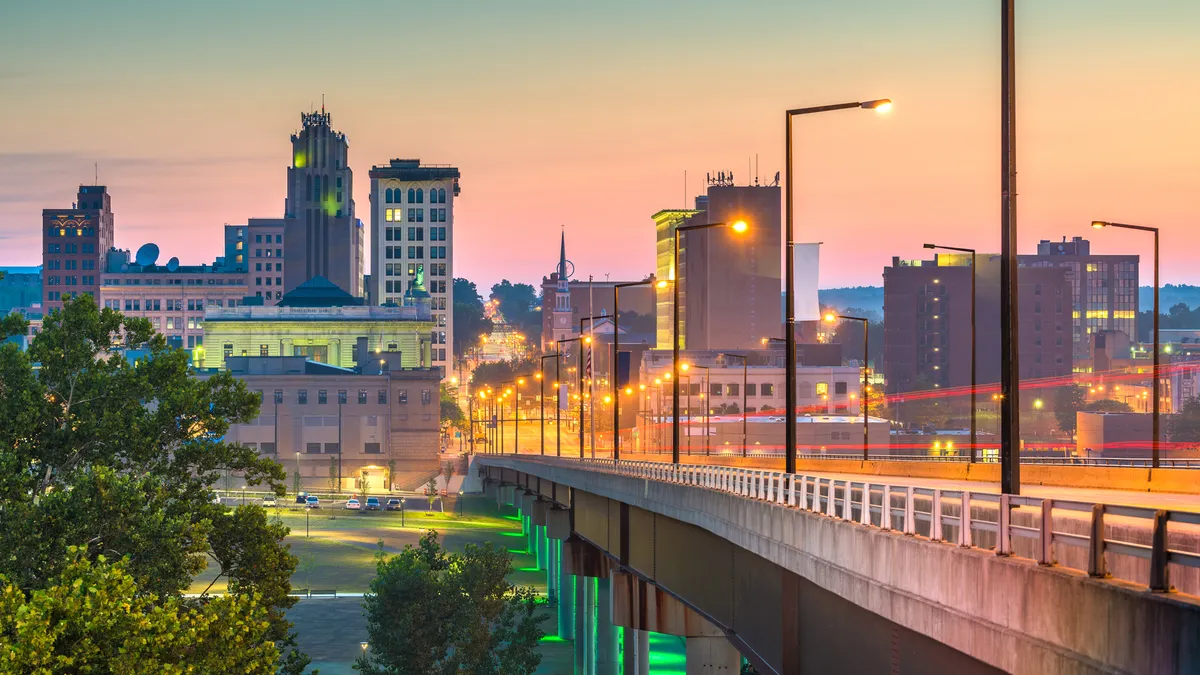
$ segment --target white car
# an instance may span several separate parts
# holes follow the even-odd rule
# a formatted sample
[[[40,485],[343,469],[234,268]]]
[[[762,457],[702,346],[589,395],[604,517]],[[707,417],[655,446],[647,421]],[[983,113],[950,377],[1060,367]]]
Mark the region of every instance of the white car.
[[[360,510],[361,506],[359,500],[355,498],[351,498],[345,503],[344,509],[349,510]]]
[[[273,508],[277,506],[276,497],[273,495],[268,495],[262,499],[262,507],[267,508]]]

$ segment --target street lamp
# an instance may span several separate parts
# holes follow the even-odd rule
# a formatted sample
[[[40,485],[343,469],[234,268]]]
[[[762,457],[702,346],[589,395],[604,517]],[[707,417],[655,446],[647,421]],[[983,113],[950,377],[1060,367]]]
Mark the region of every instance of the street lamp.
[[[580,335],[572,338],[557,340],[557,346],[556,359],[561,350],[562,343],[576,342],[580,343],[577,359],[578,365],[578,373],[579,391],[582,392],[582,369],[583,358],[582,354],[584,336]],[[584,457],[583,416],[583,399],[580,395],[579,422],[579,448],[580,458]],[[561,456],[561,436],[555,441],[559,443],[557,450],[558,456]],[[558,404],[555,409],[559,408]]]
[[[868,412],[869,362],[869,342],[868,337],[869,321],[865,318],[830,313],[824,316],[824,320],[831,323],[837,320],[848,320],[861,322],[863,330],[863,379],[860,402],[863,416],[863,462],[868,460],[869,423]]]
[[[544,409],[545,399],[545,389],[544,364],[546,359],[557,359],[557,354],[542,355],[539,360],[539,371],[535,374],[535,378],[539,381],[540,393],[540,398],[539,402],[540,410],[540,434],[541,438],[540,445],[540,454],[545,455],[545,413]]]
[[[705,375],[701,380],[702,385],[700,397],[702,404],[702,416],[704,432],[705,454],[706,456],[710,455],[709,418],[709,404],[711,404],[711,369],[706,366],[692,365],[691,368],[705,371]],[[690,377],[689,380],[689,401],[688,405],[689,429],[691,421],[690,396]],[[687,370],[688,364],[684,363],[682,367]],[[689,456],[691,435],[689,432]],[[707,399],[708,403],[703,402]]]
[[[673,353],[673,368],[674,374],[672,388],[673,419],[672,424],[672,461],[677,465],[680,461],[680,403],[679,380],[680,336],[679,332],[680,312],[680,289],[681,273],[680,246],[681,236],[684,232],[721,227],[728,227],[735,233],[742,234],[748,231],[748,225],[742,220],[729,223],[724,222],[676,227],[674,233],[674,242],[673,263],[675,270],[675,276],[673,290],[673,327],[672,331]]]
[[[1160,420],[1159,416],[1160,404],[1160,338],[1159,334],[1160,316],[1160,294],[1159,233],[1158,228],[1105,221],[1092,221],[1092,227],[1099,229],[1109,227],[1142,231],[1154,233],[1154,272],[1152,340],[1153,344],[1152,378],[1153,382],[1152,395],[1152,468],[1160,468]]]
[[[785,406],[786,410],[785,461],[785,472],[796,473],[796,397],[795,310],[794,286],[795,282],[793,196],[793,149],[792,118],[796,116],[858,108],[885,113],[892,108],[891,99],[878,99],[861,102],[852,102],[830,105],[785,110],[786,177],[785,198],[785,237],[786,241],[785,264],[786,273],[785,286]]]
[[[977,434],[976,393],[977,381],[976,326],[976,288],[977,266],[977,251],[972,248],[955,247],[930,244],[926,243],[923,247],[930,250],[939,249],[971,254],[971,307],[970,311],[971,343],[971,379],[970,400],[971,418],[969,462],[975,462],[977,450]]]
[[[613,457],[614,461],[619,460],[620,432],[620,387],[618,367],[619,363],[619,289],[624,288],[655,284],[658,288],[665,288],[667,281],[657,282],[652,278],[643,281],[622,283],[615,284],[613,288],[614,302],[613,319],[614,323],[613,340],[613,358],[611,367],[613,394]]]
[[[519,454],[519,435],[521,387],[525,384],[525,377],[518,377],[514,387],[515,391],[513,396],[514,402],[514,454]]]
[[[742,456],[746,458],[747,454],[748,435],[747,430],[747,410],[746,406],[747,402],[748,366],[748,358],[747,354],[727,353],[723,355],[727,358],[740,358],[743,362],[742,404],[742,432],[743,430]],[[768,338],[764,338],[764,343],[767,339]]]

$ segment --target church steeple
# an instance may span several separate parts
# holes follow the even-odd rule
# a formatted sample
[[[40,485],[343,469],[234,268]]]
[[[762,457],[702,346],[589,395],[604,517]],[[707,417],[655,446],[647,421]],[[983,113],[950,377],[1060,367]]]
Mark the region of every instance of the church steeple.
[[[565,231],[560,240],[560,255],[558,263],[551,331],[549,337],[551,343],[559,340],[570,339],[573,335],[573,310],[570,294],[569,277],[572,270],[565,251]]]

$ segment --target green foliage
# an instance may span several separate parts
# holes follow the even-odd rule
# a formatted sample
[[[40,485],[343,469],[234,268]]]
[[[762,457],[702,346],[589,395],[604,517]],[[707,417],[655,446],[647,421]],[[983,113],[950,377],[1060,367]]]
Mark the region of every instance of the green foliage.
[[[440,393],[440,417],[443,428],[450,426],[461,426],[466,418],[456,399],[451,393],[448,386],[442,383]]]
[[[1076,430],[1076,413],[1083,408],[1086,398],[1086,389],[1076,386],[1066,386],[1056,390],[1053,402],[1054,415],[1059,427],[1064,433],[1073,436]]]
[[[649,314],[642,314],[633,310],[620,311],[619,318],[620,327],[625,331],[635,334],[655,334],[657,329],[656,320],[656,316]]]
[[[160,597],[139,587],[127,559],[110,565],[103,555],[90,560],[85,550],[71,547],[56,567],[60,570],[37,590],[25,591],[11,580],[0,574],[0,673],[80,673],[145,675],[195,673],[274,674],[280,651],[270,637],[273,625],[267,610],[253,594],[236,594],[199,601],[185,600],[177,596]]]
[[[387,466],[387,482],[385,489],[389,491],[393,489],[395,483],[396,459],[389,459]]]
[[[473,391],[477,391],[483,387],[490,386],[499,391],[502,383],[515,381],[519,377],[531,377],[540,367],[540,361],[536,359],[520,359],[522,360],[500,361],[483,363],[476,367],[472,375],[471,383]],[[566,364],[563,364],[563,372],[566,372]]]
[[[1089,403],[1083,406],[1081,410],[1089,412],[1132,412],[1132,408],[1127,402],[1110,399],[1101,399]]]
[[[540,340],[542,319],[540,312],[534,310],[538,303],[537,292],[532,285],[521,283],[514,284],[505,278],[501,283],[493,285],[490,296],[498,302],[498,308],[505,322],[514,327],[526,335],[529,344],[535,344]]]
[[[71,549],[81,560],[128,559],[122,568],[141,594],[160,598],[160,605],[178,599],[212,554],[239,596],[261,591],[272,639],[286,645],[286,590],[291,569],[280,531],[238,509],[233,515],[209,501],[213,486],[226,475],[241,475],[249,485],[263,484],[282,495],[283,467],[248,448],[222,441],[231,424],[251,421],[258,413],[258,399],[242,382],[222,372],[202,381],[191,376],[186,351],[170,349],[145,318],[126,318],[111,309],[99,309],[87,294],[51,313],[26,354],[7,344],[0,348],[0,522],[0,575],[27,592],[50,588],[66,571]],[[139,347],[150,355],[131,364],[116,347]],[[277,562],[270,570],[258,569],[268,557]]]
[[[338,485],[339,467],[338,462],[340,455],[331,455],[329,466],[329,476],[328,480],[329,490],[332,493],[340,492],[340,485]]]
[[[1177,414],[1167,416],[1166,429],[1168,436],[1173,442],[1194,443],[1200,444],[1200,398],[1191,398],[1184,402]]]
[[[475,283],[464,278],[457,277],[453,279],[453,294],[456,303],[462,303],[470,305],[478,309],[482,312],[483,306],[483,301]]]
[[[462,672],[477,675],[531,675],[542,659],[537,646],[543,634],[538,625],[547,615],[539,611],[534,590],[513,585],[505,578],[512,570],[512,559],[508,551],[488,543],[480,547],[469,543],[462,554],[448,553],[439,545],[435,531],[425,534],[417,547],[409,546],[399,555],[379,559],[376,576],[364,601],[367,617],[370,652],[359,659],[355,667],[367,675],[454,675]]]

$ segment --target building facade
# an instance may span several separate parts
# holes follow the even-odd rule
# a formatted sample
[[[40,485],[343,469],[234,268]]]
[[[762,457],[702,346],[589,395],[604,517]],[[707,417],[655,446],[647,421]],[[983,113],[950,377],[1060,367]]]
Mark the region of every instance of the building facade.
[[[388,473],[394,469],[390,482],[400,485],[413,476],[419,478],[438,467],[440,409],[438,370],[404,368],[402,355],[385,351],[350,369],[312,362],[303,356],[231,356],[226,363],[227,370],[261,396],[260,415],[250,423],[231,426],[225,440],[247,445],[280,462],[292,474],[299,471],[303,490],[327,490],[339,484],[343,490],[355,490],[364,477],[367,491],[376,492],[388,489]]]
[[[292,163],[289,168],[282,251],[288,263],[283,271],[284,294],[316,276],[324,277],[354,297],[363,295],[363,225],[355,216],[352,175],[348,162],[348,142],[345,135],[331,128],[331,115],[323,111],[301,114],[302,129],[291,136]]]
[[[753,349],[761,347],[762,339],[782,336],[781,275],[782,236],[779,186],[734,186],[731,181],[710,182],[706,195],[697,197],[695,210],[663,210],[655,214],[657,257],[656,266],[659,277],[680,283],[682,347],[690,349]],[[659,290],[658,347],[669,348],[672,325],[670,303],[673,299],[673,288]],[[677,228],[696,224],[743,222],[749,226],[743,234],[726,227],[688,232],[680,240],[681,263],[676,270],[674,258],[674,235]]]
[[[454,200],[460,195],[459,169],[448,165],[422,165],[419,159],[393,159],[386,165],[373,166],[370,172],[371,188],[371,275],[367,295],[370,303],[382,305],[399,303],[420,274],[424,274],[426,289],[430,296],[434,328],[430,335],[433,363],[447,373],[453,371],[453,277]]]
[[[63,298],[88,293],[96,299],[100,290],[100,281],[108,251],[113,246],[114,222],[110,196],[105,186],[95,185],[79,187],[76,201],[70,209],[44,209],[42,213],[42,244],[43,288],[42,307],[46,314],[62,307]]]
[[[284,292],[284,249],[285,219],[251,218],[243,225],[225,225],[225,268],[231,271],[246,273],[248,294],[262,299],[262,305],[273,306],[280,300]]]
[[[170,346],[192,350],[197,356],[203,351],[205,311],[211,308],[233,308],[241,305],[247,295],[246,272],[231,271],[220,265],[179,266],[175,260],[166,265],[157,265],[157,259],[142,258],[150,264],[139,264],[128,250],[110,249],[96,302],[103,307],[119,311],[127,316],[148,318],[156,331],[164,335]]]
[[[937,254],[933,260],[894,260],[884,271],[884,359],[887,387],[890,392],[906,392],[928,388],[967,387],[971,381],[971,256],[967,254]],[[1020,315],[1019,358],[1022,377],[1032,379],[1070,375],[1073,369],[1071,338],[1071,285],[1063,268],[1021,268],[1018,280],[1018,310]],[[980,253],[976,281],[976,330],[977,382],[982,384],[1000,381],[999,338],[1000,316],[999,256]]]
[[[1042,240],[1038,245],[1036,256],[1019,256],[1019,264],[1024,268],[1056,267],[1065,269],[1071,288],[1071,333],[1073,354],[1082,360],[1089,356],[1090,336],[1099,331],[1120,330],[1135,341],[1145,337],[1136,335],[1136,318],[1139,308],[1138,282],[1139,257],[1135,255],[1091,255],[1089,240],[1074,236],[1069,242],[1064,236],[1061,242]]]
[[[223,368],[226,359],[232,356],[303,356],[314,361],[340,367],[351,367],[358,364],[360,356],[365,353],[399,352],[402,358],[400,364],[405,368],[437,368],[431,360],[430,334],[433,327],[427,298],[411,305],[378,307],[365,305],[327,280],[317,276],[286,295],[273,307],[244,305],[232,308],[208,308],[204,321],[205,349],[203,364],[205,368]]]

